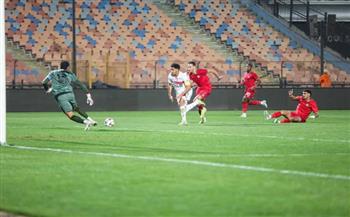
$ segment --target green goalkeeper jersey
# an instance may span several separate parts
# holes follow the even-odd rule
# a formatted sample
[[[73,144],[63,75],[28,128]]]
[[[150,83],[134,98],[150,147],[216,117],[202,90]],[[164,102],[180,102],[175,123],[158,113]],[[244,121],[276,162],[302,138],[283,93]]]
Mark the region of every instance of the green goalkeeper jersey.
[[[42,83],[46,85],[50,82],[51,82],[52,94],[56,96],[57,95],[59,94],[73,92],[73,85],[75,84],[79,86],[83,91],[88,92],[88,90],[84,84],[80,82],[75,74],[71,72],[61,69],[57,69],[59,70],[54,70],[50,72],[49,73],[45,78]]]

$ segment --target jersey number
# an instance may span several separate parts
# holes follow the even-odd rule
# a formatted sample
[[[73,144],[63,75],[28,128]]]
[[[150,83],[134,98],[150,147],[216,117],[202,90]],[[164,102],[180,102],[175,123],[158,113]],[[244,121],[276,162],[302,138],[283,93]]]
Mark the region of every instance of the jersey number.
[[[62,84],[66,84],[69,83],[68,78],[66,74],[59,73],[58,75],[57,73],[57,81]]]

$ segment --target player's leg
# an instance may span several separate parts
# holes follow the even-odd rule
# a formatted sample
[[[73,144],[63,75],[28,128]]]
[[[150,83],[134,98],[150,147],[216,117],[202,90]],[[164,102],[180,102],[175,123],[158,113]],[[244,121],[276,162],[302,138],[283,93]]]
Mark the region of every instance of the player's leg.
[[[187,113],[186,108],[188,103],[191,99],[193,92],[193,91],[191,88],[190,90],[183,98],[183,104],[184,105],[180,106],[181,115],[182,119],[182,124],[180,125],[187,125]]]
[[[283,110],[282,111],[278,111],[274,113],[273,114],[268,116],[267,119],[273,119],[278,118],[282,116],[285,117],[285,118],[279,121],[276,119],[275,123],[283,123],[298,122],[302,122],[302,120],[300,116],[297,113],[289,111]]]
[[[206,104],[200,104],[202,105],[198,105],[198,109],[200,112],[200,122],[198,123],[203,124],[206,122],[206,115],[207,109],[205,105]],[[210,95],[211,91],[210,89],[204,89],[200,91],[198,97],[203,103],[209,95]]]
[[[266,120],[268,120],[278,118],[282,116],[283,114],[283,116],[287,115],[288,116],[289,111],[284,111],[285,110],[281,111],[277,111],[271,114],[266,113]]]
[[[77,112],[80,115],[91,122],[95,127],[97,124],[97,122],[92,119],[92,118],[88,116],[88,114],[80,109],[75,99],[75,98],[74,94],[69,94],[68,98],[71,105],[72,105],[73,109],[73,111]]]
[[[242,99],[242,112],[241,116],[242,118],[246,118],[247,116],[246,111],[247,113],[249,101],[249,97],[248,99],[246,94],[245,94]]]
[[[73,111],[64,111],[64,109],[62,109],[65,115],[71,120],[78,123],[84,124],[84,120],[80,117],[76,115],[75,116]]]
[[[73,110],[79,114],[86,119],[90,118],[89,117],[86,112],[82,111],[81,110],[77,105],[73,105]]]
[[[179,125],[187,125],[186,111],[185,113],[185,111],[187,102],[186,97],[181,97],[183,98],[179,99],[178,103],[181,115],[181,123],[180,121]]]
[[[265,108],[269,108],[268,107],[266,100],[249,100],[249,105],[261,105],[265,107]]]
[[[251,105],[261,105],[265,107],[266,108],[267,108],[267,104],[266,100],[255,100],[254,98],[256,91],[254,90],[250,90],[246,92],[246,98],[248,98],[249,99],[248,104]]]
[[[193,102],[187,105],[186,108],[185,112],[187,113],[189,111],[198,105],[204,105],[206,104],[202,101],[200,96],[198,94],[193,100]]]
[[[72,105],[67,101],[59,101],[59,105],[61,109],[68,118],[73,121],[79,123],[84,124],[84,119],[83,119],[79,116],[75,115],[73,109]]]
[[[200,105],[199,104],[198,109],[200,112],[200,120],[199,124],[204,124],[206,121],[206,115],[207,109],[204,105]]]
[[[92,122],[92,123],[95,127],[97,124],[97,122],[90,117],[88,116],[86,112],[82,111],[81,110],[77,105],[78,104],[73,104],[72,107],[73,105],[73,110],[79,114],[83,117],[91,122]]]
[[[91,126],[92,124],[93,123],[88,120],[84,120],[80,117],[76,115],[74,115],[74,112],[73,107],[70,101],[71,101],[71,96],[66,96],[69,94],[64,94],[66,95],[62,95],[57,98],[57,101],[61,109],[69,119],[73,121],[81,124],[85,124],[85,130],[88,130]]]
[[[295,112],[290,112],[288,117],[287,115],[287,117],[291,122],[295,122],[298,123],[303,122],[303,121],[299,114],[294,111]]]

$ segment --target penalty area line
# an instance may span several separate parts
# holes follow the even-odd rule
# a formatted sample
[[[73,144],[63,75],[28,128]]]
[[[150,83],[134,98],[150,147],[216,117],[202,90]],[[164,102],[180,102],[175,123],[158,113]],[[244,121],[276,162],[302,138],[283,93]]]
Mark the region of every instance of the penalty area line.
[[[42,151],[61,153],[78,154],[82,155],[99,156],[118,158],[134,159],[138,160],[153,161],[167,162],[171,163],[184,164],[196,165],[212,167],[227,168],[267,173],[284,174],[296,176],[312,177],[329,179],[342,180],[350,181],[350,176],[311,172],[291,170],[287,170],[262,167],[251,166],[234,164],[203,161],[184,159],[167,158],[146,156],[141,156],[121,154],[114,153],[92,152],[76,151],[67,149],[47,148],[41,147],[21,146],[17,146],[0,146],[2,147],[19,149],[23,150]]]

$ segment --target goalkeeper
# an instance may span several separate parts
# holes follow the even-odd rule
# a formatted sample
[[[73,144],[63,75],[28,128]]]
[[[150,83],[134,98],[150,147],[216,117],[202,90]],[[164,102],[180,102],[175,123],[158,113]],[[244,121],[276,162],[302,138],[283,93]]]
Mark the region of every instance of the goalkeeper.
[[[85,85],[79,81],[75,74],[69,71],[68,70],[69,66],[69,62],[63,60],[60,64],[60,69],[51,71],[45,78],[42,82],[46,93],[52,93],[61,109],[69,119],[78,123],[85,124],[85,130],[87,130],[92,126],[96,126],[97,122],[90,118],[85,112],[81,111],[75,99],[72,85],[76,84],[86,93],[87,99],[87,104],[91,106],[93,105],[93,101],[91,95]],[[80,116],[74,114],[75,111],[83,117],[82,119]]]

